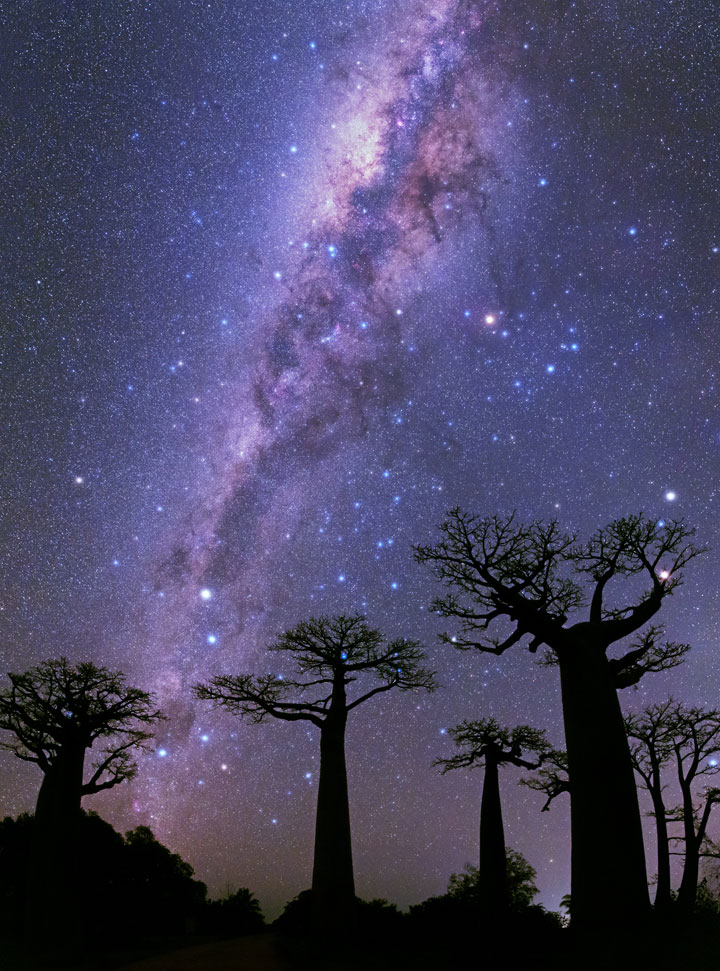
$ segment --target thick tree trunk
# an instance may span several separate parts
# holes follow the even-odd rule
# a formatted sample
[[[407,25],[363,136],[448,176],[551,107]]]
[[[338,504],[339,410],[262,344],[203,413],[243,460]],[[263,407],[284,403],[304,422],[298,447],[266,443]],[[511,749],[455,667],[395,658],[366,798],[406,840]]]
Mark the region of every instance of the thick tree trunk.
[[[654,904],[656,912],[660,912],[668,910],[671,904],[670,855],[666,810],[660,789],[651,789],[650,793],[652,798],[656,824],[657,854],[657,883]]]
[[[486,758],[481,805],[480,824],[479,893],[481,905],[485,913],[494,913],[504,911],[507,907],[507,877],[506,854],[499,784],[498,761],[490,752]]]
[[[26,932],[37,946],[51,950],[75,944],[79,935],[80,919],[78,898],[79,884],[78,863],[78,830],[81,811],[82,782],[85,750],[83,746],[73,746],[62,752],[53,765],[44,775],[36,805],[33,849],[27,876],[27,895]]]
[[[560,660],[562,699],[570,781],[572,850],[571,873],[572,924],[578,928],[636,923],[650,914],[641,820],[633,769],[619,702],[604,649],[591,643],[579,643],[563,650]]]
[[[346,715],[344,710],[335,716],[329,714],[321,731],[321,756],[318,793],[312,887],[312,920],[314,932],[323,936],[340,934],[348,930],[352,922],[355,897],[345,751],[344,747]]]

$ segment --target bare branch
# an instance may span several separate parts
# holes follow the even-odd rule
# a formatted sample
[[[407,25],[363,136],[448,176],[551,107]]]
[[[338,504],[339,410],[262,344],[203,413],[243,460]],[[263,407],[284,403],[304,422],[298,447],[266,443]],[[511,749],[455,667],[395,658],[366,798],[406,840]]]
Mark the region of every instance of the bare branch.
[[[127,685],[123,674],[86,661],[73,666],[63,657],[44,662],[22,674],[9,673],[10,687],[0,691],[0,729],[7,731],[14,739],[0,741],[0,747],[13,752],[20,760],[34,762],[46,773],[61,761],[68,750],[87,750],[98,740],[106,740],[104,756],[84,790],[85,794],[114,785],[135,773],[135,766],[128,754],[131,750],[143,748],[152,735],[149,730],[164,717],[154,708],[152,695]]]
[[[526,777],[520,780],[520,784],[536,791],[542,792],[548,797],[541,811],[548,811],[553,800],[563,793],[570,791],[570,784],[568,772],[568,761],[566,751],[551,749],[543,755],[541,766],[535,776]]]
[[[680,665],[690,649],[690,645],[673,642],[658,643],[664,628],[658,626],[652,626],[639,637],[632,649],[620,658],[609,660],[609,666],[617,688],[623,688],[636,684],[646,673],[655,673],[671,669]]]
[[[471,721],[464,721],[449,732],[460,752],[450,757],[434,760],[433,765],[442,766],[442,774],[458,768],[471,768],[485,765],[487,759],[491,759],[497,764],[510,764],[529,769],[537,768],[542,758],[550,749],[544,732],[523,724],[512,729],[503,728],[494,718]],[[538,756],[538,761],[532,761],[526,757],[526,753]]]

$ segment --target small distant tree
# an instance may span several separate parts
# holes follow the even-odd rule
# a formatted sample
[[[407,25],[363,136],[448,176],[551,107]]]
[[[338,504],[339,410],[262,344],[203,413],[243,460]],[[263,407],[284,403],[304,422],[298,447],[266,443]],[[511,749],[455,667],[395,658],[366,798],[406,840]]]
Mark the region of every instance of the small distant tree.
[[[506,886],[508,907],[514,911],[522,911],[531,906],[538,891],[535,881],[537,875],[536,871],[520,852],[511,848],[506,848]],[[452,898],[482,905],[485,894],[481,886],[480,868],[467,863],[464,872],[451,874],[448,884],[447,893]]]
[[[322,616],[305,621],[282,634],[269,648],[270,652],[292,657],[299,677],[236,675],[219,675],[207,683],[194,686],[198,697],[258,724],[269,717],[282,720],[308,722],[320,730],[320,758],[312,887],[313,923],[315,930],[337,935],[351,920],[355,897],[345,751],[346,724],[350,712],[376,695],[392,690],[435,690],[434,674],[420,664],[424,656],[418,642],[402,638],[386,643],[379,631],[369,628],[362,615],[341,615],[333,617]],[[348,686],[367,677],[379,682],[354,696],[348,696]]]
[[[127,685],[124,675],[86,661],[73,666],[65,657],[55,660],[46,661],[22,674],[9,673],[10,686],[0,690],[0,728],[12,737],[0,741],[0,745],[21,760],[36,764],[43,774],[35,811],[36,833],[28,887],[28,910],[39,910],[60,934],[71,922],[66,914],[72,907],[72,880],[76,830],[81,816],[81,798],[111,788],[133,777],[138,769],[132,755],[145,747],[152,735],[151,729],[162,717],[148,692]],[[86,778],[85,765],[87,752],[96,746],[100,749]],[[29,931],[35,935],[37,928],[29,927]]]
[[[531,653],[547,644],[550,660],[559,667],[571,797],[571,878],[574,924],[638,921],[650,913],[641,820],[634,775],[617,690],[638,683],[646,673],[667,670],[681,663],[689,645],[660,642],[660,629],[646,627],[681,582],[684,567],[702,551],[691,542],[694,531],[677,521],[662,524],[639,514],[616,520],[598,531],[583,545],[561,530],[556,521],[521,524],[512,516],[479,518],[453,508],[440,528],[441,538],[435,546],[416,546],[416,560],[429,564],[447,592],[432,604],[439,615],[457,620],[459,629],[441,638],[455,647],[499,655],[524,642]],[[618,581],[631,590],[630,601],[609,602],[610,589]],[[608,656],[609,649],[635,636],[635,642],[625,646],[620,656]],[[489,627],[499,630],[497,636],[488,636]]]
[[[702,855],[716,855],[717,849],[709,843],[707,830],[713,808],[720,802],[720,787],[707,785],[698,795],[694,788],[697,781],[711,779],[720,773],[720,743],[720,710],[686,706],[670,699],[663,703],[649,706],[641,713],[627,718],[626,723],[635,768],[651,796],[657,828],[658,850],[658,894],[660,906],[667,906],[670,899],[669,872],[670,844],[681,841],[684,845],[684,866],[678,897],[679,907],[688,914],[693,910],[697,898],[700,863]],[[667,809],[665,805],[662,768],[673,764],[683,800],[680,806]],[[682,837],[668,836],[668,824],[681,823]],[[661,897],[661,875],[663,880]]]
[[[499,766],[508,764],[529,769],[537,768],[543,755],[549,748],[544,732],[523,725],[510,729],[504,728],[493,718],[473,721],[465,721],[449,731],[460,751],[452,757],[436,760],[435,764],[441,766],[443,774],[452,769],[485,767],[480,816],[480,839],[478,885],[479,900],[483,909],[488,912],[507,910],[509,903],[507,860],[499,782]],[[533,754],[539,757],[536,762],[528,761],[527,754]]]

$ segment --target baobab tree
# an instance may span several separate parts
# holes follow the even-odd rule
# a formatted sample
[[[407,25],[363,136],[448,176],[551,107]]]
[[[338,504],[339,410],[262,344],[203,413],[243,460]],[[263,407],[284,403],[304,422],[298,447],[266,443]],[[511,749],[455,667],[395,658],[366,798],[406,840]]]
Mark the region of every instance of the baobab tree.
[[[654,905],[657,912],[667,911],[672,902],[668,816],[663,794],[665,786],[661,770],[673,756],[673,749],[670,728],[670,713],[675,705],[671,697],[665,702],[648,706],[639,714],[631,714],[626,717],[625,724],[630,746],[631,759],[635,770],[652,801],[656,829],[657,881]]]
[[[351,922],[355,897],[345,750],[346,727],[349,713],[376,695],[392,690],[435,690],[434,673],[420,665],[424,655],[418,642],[401,638],[386,643],[379,631],[369,628],[362,615],[342,615],[331,617],[323,616],[304,621],[284,633],[268,647],[271,652],[292,657],[299,677],[236,675],[220,675],[194,689],[198,697],[258,724],[269,717],[283,720],[308,722],[320,730],[320,758],[312,887],[313,925],[316,931],[336,935]],[[353,697],[348,696],[348,687],[366,676],[379,682]]]
[[[659,905],[667,907],[670,899],[670,844],[677,841],[684,843],[684,864],[677,905],[686,913],[690,913],[695,906],[699,876],[699,864],[708,837],[707,830],[713,808],[720,802],[720,787],[708,786],[697,796],[694,790],[695,781],[716,777],[720,771],[720,735],[720,710],[686,706],[670,699],[663,703],[649,706],[640,714],[628,717],[626,722],[635,768],[652,798],[657,827],[659,868],[658,881],[658,897],[660,893],[660,855],[662,851],[663,875],[664,882]],[[666,809],[662,769],[673,766],[682,797],[681,806]],[[668,824],[681,823],[682,837],[668,836]],[[709,853],[716,855],[714,847]]]
[[[149,729],[162,719],[162,713],[154,708],[152,696],[141,689],[128,686],[124,675],[86,661],[73,666],[65,657],[44,662],[22,674],[9,673],[10,687],[0,690],[0,728],[14,737],[0,741],[0,747],[10,751],[21,760],[36,764],[43,773],[35,814],[37,825],[61,829],[76,819],[80,811],[82,798],[116,786],[134,776],[138,770],[132,754],[146,747],[153,734]],[[86,754],[97,744],[101,745],[89,777],[85,779]]]
[[[471,721],[465,721],[449,731],[460,751],[453,756],[437,760],[434,764],[442,767],[443,774],[453,769],[485,767],[480,816],[480,835],[478,890],[479,903],[486,914],[500,914],[508,909],[507,853],[505,843],[499,780],[499,766],[508,764],[529,769],[537,768],[543,755],[550,749],[544,733],[523,724],[512,729],[504,728],[493,718]],[[527,757],[530,753],[539,758],[531,762]]]
[[[36,838],[28,889],[30,907],[41,910],[48,921],[55,915],[58,930],[66,921],[66,912],[71,906],[74,843],[83,797],[114,787],[134,776],[138,768],[132,754],[146,747],[153,734],[150,730],[163,716],[154,706],[151,694],[126,684],[124,675],[86,661],[73,666],[65,657],[55,660],[48,660],[22,674],[9,673],[10,686],[0,690],[0,728],[12,737],[0,741],[0,747],[12,752],[20,760],[36,764],[43,774],[35,811]],[[97,745],[99,750],[86,779],[86,754]]]
[[[438,615],[459,620],[459,631],[441,638],[455,647],[499,655],[524,641],[532,654],[546,644],[551,661],[559,666],[570,784],[572,850],[571,879],[574,923],[581,926],[604,921],[628,922],[642,919],[649,911],[642,829],[634,775],[617,690],[636,683],[647,673],[677,666],[689,647],[660,641],[657,627],[642,631],[681,582],[683,568],[702,551],[691,542],[694,531],[673,520],[662,525],[639,514],[620,519],[599,530],[583,545],[562,531],[556,521],[521,524],[513,516],[481,518],[453,509],[440,527],[441,539],[436,545],[415,547],[417,561],[430,564],[436,577],[449,591],[432,604]],[[608,605],[608,593],[616,580],[625,580],[632,593],[631,602]],[[638,639],[618,657],[608,656],[609,648],[636,634]],[[504,625],[499,636],[490,638],[487,629]],[[644,579],[644,591],[638,592],[639,580]]]

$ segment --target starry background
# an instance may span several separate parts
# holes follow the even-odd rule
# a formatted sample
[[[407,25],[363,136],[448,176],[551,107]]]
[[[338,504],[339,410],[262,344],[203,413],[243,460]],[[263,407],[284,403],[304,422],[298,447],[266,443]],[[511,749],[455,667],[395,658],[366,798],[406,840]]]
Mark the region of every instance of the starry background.
[[[388,635],[421,638],[444,687],[432,696],[383,696],[354,711],[347,735],[357,892],[408,904],[443,891],[449,874],[476,858],[481,773],[441,775],[429,763],[451,750],[445,730],[467,716],[531,723],[562,742],[557,675],[518,650],[498,658],[453,652],[437,644],[438,620],[427,612],[435,584],[412,560],[412,543],[429,541],[448,506],[558,520],[581,535],[629,511],[686,518],[717,552],[720,419],[718,412],[718,27],[710,4],[693,0],[617,3],[432,0],[102,2],[0,3],[2,62],[0,412],[1,418],[0,665],[13,671],[61,654],[123,669],[131,680],[155,691],[170,718],[134,782],[85,802],[123,830],[142,823],[191,863],[212,892],[247,884],[270,914],[309,884],[319,741],[300,724],[246,725],[193,700],[190,685],[213,674],[269,670],[263,647],[281,630],[313,613],[359,610]],[[622,697],[627,709],[672,693],[691,703],[718,704],[716,568],[713,552],[691,568],[686,584],[663,610],[669,636],[695,645],[683,670],[651,678]],[[543,901],[554,908],[569,885],[568,806],[540,815],[541,798],[503,774],[507,840],[536,866]],[[38,771],[2,754],[0,813],[33,809]]]

